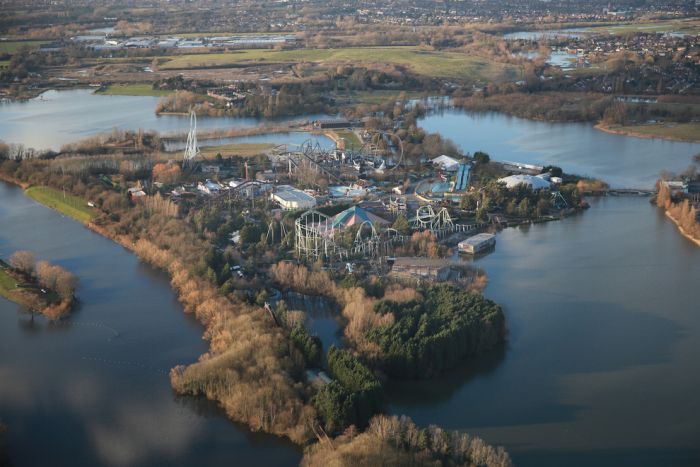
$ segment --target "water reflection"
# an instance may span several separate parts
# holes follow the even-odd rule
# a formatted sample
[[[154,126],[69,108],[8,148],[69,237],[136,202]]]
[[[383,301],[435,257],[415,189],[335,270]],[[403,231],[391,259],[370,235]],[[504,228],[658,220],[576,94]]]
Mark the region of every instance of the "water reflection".
[[[700,144],[667,141],[656,139],[643,139],[605,133],[597,130],[590,123],[552,123],[528,120],[491,112],[478,113],[444,109],[435,112],[420,120],[420,124],[426,131],[439,133],[443,136],[451,139],[464,150],[472,153],[479,150],[489,153],[493,159],[545,165],[559,165],[568,172],[600,178],[617,187],[651,188],[662,170],[681,172],[691,163],[692,157],[700,151]]]
[[[168,371],[175,365],[195,361],[206,349],[201,327],[180,307],[165,275],[141,263],[127,251],[55,212],[36,205],[17,188],[0,183],[0,254],[4,257],[18,249],[33,249],[39,257],[62,265],[79,276],[80,306],[67,320],[51,324],[41,315],[21,313],[15,304],[0,298],[0,419],[9,426],[8,443],[13,465],[129,466],[154,465],[229,465],[233,462],[242,464],[297,465],[301,456],[300,450],[290,443],[270,435],[250,435],[245,429],[228,421],[223,412],[211,404],[204,418],[201,410],[190,410],[199,402],[183,403],[188,399],[175,397],[169,384]]]
[[[189,118],[176,115],[155,115],[155,109],[159,98],[151,96],[116,96],[96,94],[90,89],[77,89],[65,91],[47,91],[37,98],[22,102],[0,102],[0,139],[10,143],[19,143],[38,149],[51,149],[58,150],[61,146],[95,134],[110,132],[113,128],[154,130],[166,134],[186,132],[189,127]],[[244,128],[257,126],[266,120],[255,118],[212,117],[200,117],[196,123],[200,131],[216,129]],[[283,121],[324,118],[326,115],[314,114],[301,117],[281,117],[274,121]],[[35,128],[41,128],[41,132],[37,132]]]
[[[474,262],[490,276],[486,295],[504,306],[509,330],[508,344],[498,362],[484,370],[475,361],[433,382],[405,382],[392,387],[391,412],[411,416],[422,425],[435,424],[476,433],[492,443],[506,445],[518,465],[660,465],[654,460],[669,459],[662,465],[697,465],[700,457],[697,441],[700,431],[693,408],[700,407],[700,373],[696,371],[696,357],[700,351],[700,317],[692,292],[700,276],[700,250],[677,233],[675,226],[642,198],[591,199],[592,208],[580,215],[557,222],[531,225],[524,229],[507,229],[499,234],[496,252]],[[633,447],[650,454],[648,459],[633,454]]]

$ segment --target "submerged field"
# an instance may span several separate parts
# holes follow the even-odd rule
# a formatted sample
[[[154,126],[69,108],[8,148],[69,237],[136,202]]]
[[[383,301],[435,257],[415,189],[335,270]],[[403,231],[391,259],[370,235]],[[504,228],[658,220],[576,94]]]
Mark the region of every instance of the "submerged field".
[[[436,51],[410,46],[398,46],[396,47],[346,48],[334,49],[308,49],[288,50],[252,49],[226,53],[182,55],[171,59],[161,65],[160,69],[184,69],[235,66],[251,66],[278,63],[291,64],[305,61],[331,63],[352,62],[356,64],[391,64],[405,66],[422,75],[437,77],[498,81],[517,78],[518,72],[517,67],[453,51]]]

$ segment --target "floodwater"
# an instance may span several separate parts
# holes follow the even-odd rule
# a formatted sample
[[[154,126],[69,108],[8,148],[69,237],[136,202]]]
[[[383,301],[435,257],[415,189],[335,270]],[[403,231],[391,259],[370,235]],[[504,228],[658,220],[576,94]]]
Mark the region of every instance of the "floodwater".
[[[326,353],[331,346],[340,348],[344,346],[341,327],[339,306],[332,301],[324,297],[295,294],[287,294],[284,298],[285,304],[288,310],[298,310],[304,312],[306,319],[304,325],[310,334],[318,336],[321,341],[324,353],[323,358],[325,363]]]
[[[227,420],[222,410],[204,400],[173,395],[167,374],[174,365],[193,363],[208,348],[202,338],[203,328],[182,309],[169,285],[168,276],[143,264],[133,255],[114,243],[91,232],[78,223],[32,201],[18,188],[0,182],[0,257],[6,258],[15,250],[26,249],[75,273],[81,279],[77,293],[81,304],[67,322],[58,325],[49,323],[41,316],[32,317],[15,304],[0,298],[0,420],[9,427],[8,441],[12,466],[78,466],[297,465],[301,457],[300,449],[274,436],[255,434]]]
[[[156,115],[155,110],[159,97],[149,96],[118,96],[95,94],[91,88],[59,91],[52,90],[43,93],[39,97],[22,102],[0,102],[0,139],[8,143],[18,143],[37,149],[48,149],[59,150],[62,145],[93,135],[110,132],[114,128],[135,130],[140,129],[157,131],[163,134],[186,133],[189,128],[189,117],[178,115]],[[267,120],[254,118],[214,117],[197,117],[197,130],[206,130],[256,127]],[[306,115],[302,117],[293,117],[274,119],[279,122],[324,118],[324,115]]]
[[[700,153],[700,144],[668,141],[657,139],[644,139],[606,133],[596,129],[589,123],[553,123],[529,120],[494,112],[470,112],[453,109],[433,112],[420,121],[420,126],[429,132],[439,132],[442,136],[452,139],[462,150],[472,153],[480,150],[489,153],[493,159],[544,165],[558,165],[568,173],[601,178],[614,187],[639,188],[652,188],[662,170],[681,172],[690,165],[694,155]]]
[[[492,444],[505,446],[518,466],[659,466],[700,466],[700,367],[700,309],[696,292],[700,279],[700,249],[679,234],[674,224],[643,197],[610,197],[591,200],[591,210],[561,221],[504,230],[498,236],[495,252],[475,261],[490,277],[485,295],[504,306],[509,335],[506,345],[437,379],[421,382],[399,382],[389,391],[390,413],[409,415],[421,426],[434,424],[479,435]]]
[[[433,381],[401,382],[389,388],[389,412],[409,415],[422,426],[432,423],[481,435],[488,443],[505,446],[519,466],[585,465],[700,466],[700,372],[696,361],[700,351],[700,317],[696,289],[700,279],[700,249],[681,236],[674,225],[643,197],[591,199],[592,208],[566,220],[499,232],[495,251],[475,262],[490,275],[486,295],[504,306],[510,334],[506,345]],[[146,266],[122,248],[26,198],[19,189],[0,184],[0,257],[19,249],[31,249],[79,275],[81,305],[66,325],[56,326],[21,312],[17,306],[0,298],[0,419],[9,426],[10,453],[15,465],[151,465],[296,464],[302,455],[297,448],[275,437],[255,435],[226,420],[221,411],[203,401],[173,396],[166,373],[175,365],[192,362],[206,349],[200,326],[182,311],[164,275]],[[700,145],[604,134],[588,124],[556,124],[535,122],[499,114],[446,111],[424,117],[422,127],[451,138],[467,151],[485,150],[498,160],[560,165],[568,172],[601,177],[615,186],[651,187],[661,169],[684,170]],[[6,140],[41,147],[36,141],[55,143],[69,131],[68,141],[118,124],[138,128],[138,118],[156,118],[150,104],[137,111],[122,103],[122,114],[105,116],[101,124],[95,116],[73,116],[56,107],[63,122],[52,123],[50,109],[19,121],[0,106],[0,132]],[[320,333],[325,345],[340,343],[333,315],[309,313],[310,327]],[[187,127],[187,119],[173,118],[181,130]],[[50,124],[46,137],[35,129]],[[114,98],[79,94],[86,99]]]

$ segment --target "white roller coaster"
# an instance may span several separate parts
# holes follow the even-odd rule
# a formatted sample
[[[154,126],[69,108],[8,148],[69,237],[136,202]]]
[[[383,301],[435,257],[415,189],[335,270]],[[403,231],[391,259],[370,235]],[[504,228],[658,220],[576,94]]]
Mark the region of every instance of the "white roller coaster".
[[[400,235],[395,229],[390,228],[380,234],[370,221],[364,221],[360,226],[355,236],[353,244],[348,248],[338,245],[335,240],[336,231],[333,227],[331,218],[315,210],[309,210],[295,220],[295,248],[298,258],[310,261],[315,261],[321,258],[332,260],[337,259],[341,260],[346,259],[353,255],[361,255],[365,257],[378,257],[388,254],[394,244],[406,241],[409,237]]]
[[[443,208],[436,212],[431,205],[425,205],[419,207],[416,213],[416,216],[412,226],[413,230],[429,230],[433,232],[449,230],[453,229],[454,224],[447,208]]]
[[[183,165],[186,166],[190,165],[194,159],[200,155],[200,151],[197,142],[196,115],[194,111],[190,111],[190,128],[185,148]]]
[[[326,215],[315,210],[308,210],[295,220],[295,248],[299,259],[304,258],[308,260],[317,260],[323,256],[327,257],[332,256],[336,251],[336,247],[332,237],[334,232],[331,219]]]

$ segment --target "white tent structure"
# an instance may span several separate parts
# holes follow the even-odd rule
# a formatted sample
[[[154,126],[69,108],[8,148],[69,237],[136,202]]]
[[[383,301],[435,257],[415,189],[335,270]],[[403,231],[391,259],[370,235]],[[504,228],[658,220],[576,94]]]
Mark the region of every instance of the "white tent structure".
[[[430,161],[435,165],[439,165],[443,170],[448,171],[456,171],[459,165],[459,161],[449,156],[445,155],[440,156],[435,158]]]
[[[502,178],[497,181],[505,183],[507,188],[513,188],[519,185],[526,185],[534,190],[549,189],[551,184],[550,182],[541,177],[537,176],[517,174]]]

